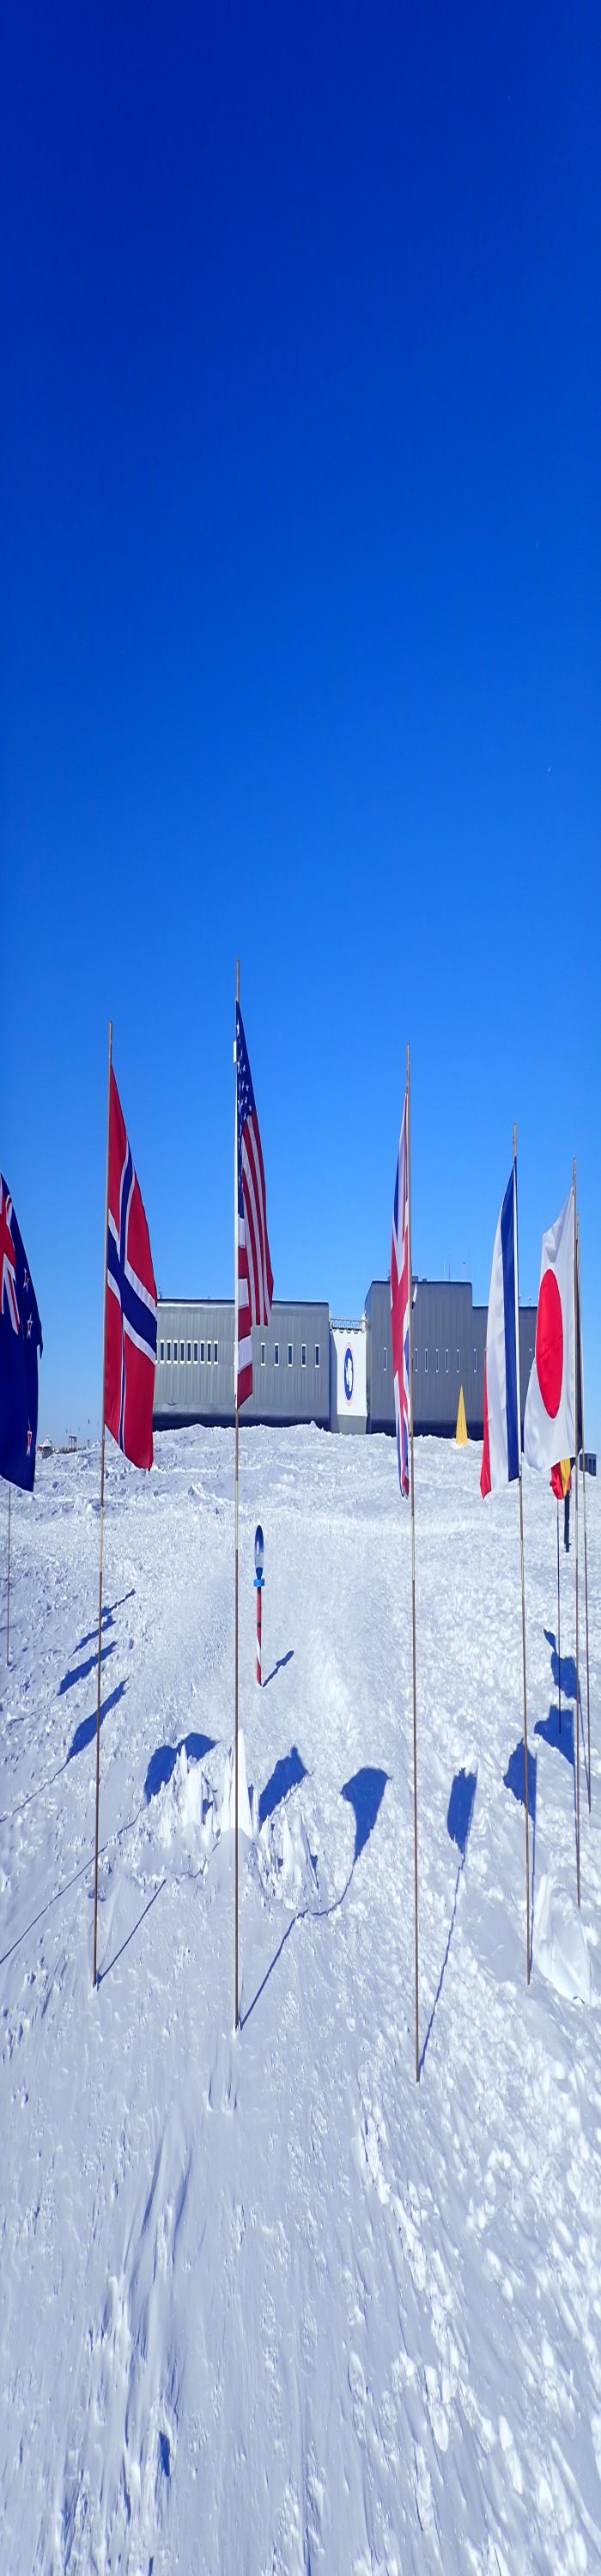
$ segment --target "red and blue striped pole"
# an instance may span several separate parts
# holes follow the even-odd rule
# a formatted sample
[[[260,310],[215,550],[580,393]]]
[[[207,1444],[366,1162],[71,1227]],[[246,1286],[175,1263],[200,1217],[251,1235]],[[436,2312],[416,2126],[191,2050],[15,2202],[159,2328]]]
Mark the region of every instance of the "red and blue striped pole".
[[[255,1587],[257,1595],[257,1655],[256,1670],[258,1687],[262,1687],[262,1601],[264,1550],[263,1532],[259,1524],[255,1534]]]

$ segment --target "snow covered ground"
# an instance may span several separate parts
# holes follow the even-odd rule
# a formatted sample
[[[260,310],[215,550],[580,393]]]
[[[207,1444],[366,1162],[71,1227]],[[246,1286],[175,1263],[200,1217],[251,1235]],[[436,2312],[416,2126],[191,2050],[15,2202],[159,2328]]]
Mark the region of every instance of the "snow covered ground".
[[[233,1837],[225,1830],[233,1680],[233,1435],[197,1432],[163,1435],[148,1479],[110,1455],[105,1538],[99,1994],[91,1989],[98,1453],[40,1463],[34,1501],[13,1504],[12,1666],[1,1675],[0,2002],[1,2301],[0,2552],[1,2576],[117,2576],[320,2576],[455,2576],[574,2576],[601,2568],[601,2087],[599,1998],[601,1497],[588,1486],[593,1778],[590,1822],[582,1762],[582,1916],[576,1910],[573,1743],[574,1559],[562,1557],[562,1734],[557,1719],[555,1503],[527,1473],[524,1488],[534,1895],[534,1974],[526,1993],[521,1645],[517,1492],[480,1503],[480,1454],[425,1440],[416,1444],[422,2077],[414,2083],[410,1513],[399,1501],[394,1443],[256,1431],[241,1438],[241,1698],[254,1829],[241,1865],[242,2030],[233,2038]],[[262,1689],[256,1690],[252,1536],[259,1517],[266,1532]]]

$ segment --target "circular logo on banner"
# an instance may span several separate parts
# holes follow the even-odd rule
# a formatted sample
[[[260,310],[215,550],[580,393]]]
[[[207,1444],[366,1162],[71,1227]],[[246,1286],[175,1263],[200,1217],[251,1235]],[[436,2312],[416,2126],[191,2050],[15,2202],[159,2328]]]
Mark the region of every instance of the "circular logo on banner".
[[[344,1388],[346,1400],[350,1403],[352,1399],[354,1383],[354,1366],[351,1348],[347,1346],[344,1359]]]

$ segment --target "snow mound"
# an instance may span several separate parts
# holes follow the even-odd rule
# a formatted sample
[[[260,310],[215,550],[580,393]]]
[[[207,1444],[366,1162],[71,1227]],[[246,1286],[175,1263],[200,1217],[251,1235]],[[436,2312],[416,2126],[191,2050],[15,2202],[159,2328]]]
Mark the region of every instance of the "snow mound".
[[[197,1869],[204,1867],[210,1855],[216,1831],[215,1816],[213,1801],[200,1763],[189,1758],[183,1744],[178,1754],[171,1777],[159,1794],[156,1804],[158,1811],[155,1829],[158,1842],[166,1852],[176,1845],[187,1854]]]
[[[252,1841],[253,1830],[247,1778],[245,1748],[243,1731],[239,1728],[238,1737],[238,1831]],[[234,1745],[227,1756],[219,1818],[219,1834],[235,1830],[235,1800]]]
[[[589,1958],[583,1929],[573,1899],[555,1885],[548,1872],[541,1879],[536,1898],[534,1932],[534,1956],[536,1965],[558,1994],[567,1999],[589,2002],[591,1986]]]
[[[259,1833],[256,1850],[259,1875],[265,1894],[281,1902],[291,1910],[298,1911],[301,1901],[314,1905],[318,1890],[316,1862],[312,1856],[301,1811],[282,1804],[272,1817],[266,1820]]]

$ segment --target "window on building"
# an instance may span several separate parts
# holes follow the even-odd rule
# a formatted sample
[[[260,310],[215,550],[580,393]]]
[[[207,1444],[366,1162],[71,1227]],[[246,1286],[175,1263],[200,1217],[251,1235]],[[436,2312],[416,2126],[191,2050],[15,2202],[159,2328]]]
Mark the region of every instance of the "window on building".
[[[427,1373],[428,1365],[428,1353],[426,1347],[424,1357],[424,1365],[425,1373]]]
[[[288,1366],[291,1367],[293,1363],[293,1348],[292,1344],[288,1344]]]
[[[436,1357],[435,1361],[436,1373],[440,1372],[439,1371],[439,1353],[436,1349]]]
[[[261,1364],[263,1367],[265,1366],[266,1348],[265,1344],[263,1341],[261,1344]]]
[[[178,1347],[177,1342],[174,1341],[173,1350],[173,1354],[174,1364],[177,1364],[178,1358]]]
[[[445,1355],[445,1367],[446,1373],[448,1373],[449,1367],[449,1354],[447,1348]]]
[[[306,1367],[307,1352],[306,1351],[306,1345],[302,1344],[301,1349],[301,1363],[302,1367]]]
[[[477,1351],[475,1347],[474,1350],[473,1357],[474,1373],[478,1372],[477,1371]]]
[[[192,1349],[191,1342],[188,1342],[187,1349],[187,1362],[190,1366],[192,1355]]]
[[[211,1364],[211,1345],[209,1341],[207,1343],[207,1364]]]
[[[387,1350],[386,1345],[384,1345],[383,1352],[383,1363],[384,1373],[387,1369]]]
[[[320,1348],[319,1344],[315,1344],[315,1365],[317,1369],[320,1364]]]
[[[165,1345],[163,1339],[160,1343],[160,1359],[161,1363],[164,1362],[165,1354]]]
[[[199,1355],[199,1347],[198,1342],[196,1339],[194,1342],[194,1363],[197,1364]]]
[[[171,1359],[171,1345],[170,1341],[167,1341],[166,1350],[167,1361],[170,1363]]]
[[[205,1358],[205,1348],[204,1341],[201,1341],[200,1348],[200,1360],[201,1364],[204,1364]]]
[[[277,1367],[279,1364],[279,1344],[277,1341],[274,1346],[274,1365]]]
[[[213,1346],[213,1361],[215,1365],[218,1363],[218,1345],[216,1341]]]
[[[460,1356],[459,1349],[457,1349],[457,1353],[456,1357],[457,1363],[457,1372],[459,1375],[460,1365]]]
[[[418,1371],[418,1353],[416,1347],[414,1355],[414,1368],[416,1375]]]
[[[180,1361],[182,1365],[184,1362],[184,1343],[183,1340],[180,1344]]]

